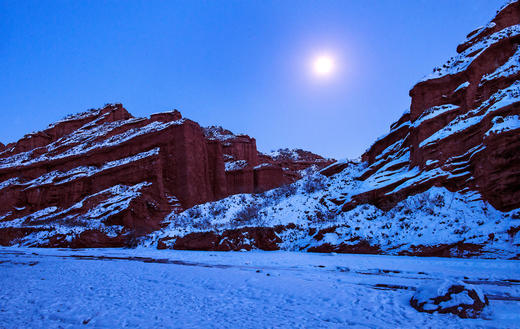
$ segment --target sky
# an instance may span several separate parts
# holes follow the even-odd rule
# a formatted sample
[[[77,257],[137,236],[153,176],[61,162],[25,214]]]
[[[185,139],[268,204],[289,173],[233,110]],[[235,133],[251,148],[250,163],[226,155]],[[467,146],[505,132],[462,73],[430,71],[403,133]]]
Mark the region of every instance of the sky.
[[[29,132],[46,129],[47,125],[69,114],[103,106],[106,103],[121,102],[133,116],[148,116],[153,113],[177,109],[186,117],[204,125],[220,125],[237,133],[244,133],[256,138],[259,150],[265,152],[281,148],[302,148],[335,159],[358,157],[380,136],[388,132],[390,126],[410,105],[409,91],[414,84],[455,53],[456,46],[474,29],[487,23],[506,0],[417,0],[271,1],[267,0],[185,1],[0,1],[0,143],[14,142]],[[329,75],[319,76],[312,70],[313,59],[325,53],[335,64]]]

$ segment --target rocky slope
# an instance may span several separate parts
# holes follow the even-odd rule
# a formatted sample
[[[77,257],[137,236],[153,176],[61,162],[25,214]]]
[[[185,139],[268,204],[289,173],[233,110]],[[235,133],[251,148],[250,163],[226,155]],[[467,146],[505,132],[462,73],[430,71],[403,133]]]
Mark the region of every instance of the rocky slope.
[[[157,230],[167,214],[179,212],[194,205],[223,198],[232,194],[260,192],[292,182],[302,176],[299,170],[313,166],[320,169],[334,161],[315,156],[311,161],[281,161],[257,152],[255,139],[245,135],[235,135],[219,127],[202,128],[195,122],[183,118],[178,111],[154,114],[147,118],[135,118],[119,103],[67,117],[42,131],[27,135],[17,142],[5,146],[0,152],[0,245],[17,243],[46,246],[119,246],[133,243],[136,237]]]
[[[235,196],[215,203],[198,206],[185,213],[168,216],[169,226],[152,236],[148,243],[164,248],[189,249],[234,250],[255,248],[274,249],[450,256],[519,257],[520,199],[520,1],[509,1],[489,24],[470,33],[465,41],[457,47],[457,54],[414,86],[410,92],[411,106],[390,128],[390,132],[376,141],[362,157],[362,162],[339,162],[292,185],[260,195]]]
[[[377,141],[362,157],[370,166],[361,179],[368,181],[384,179],[386,183],[378,184],[377,188],[355,196],[353,200],[344,205],[345,209],[367,202],[388,208],[407,195],[423,191],[432,186],[442,185],[453,191],[468,189],[477,191],[497,209],[506,211],[520,207],[520,140],[518,136],[518,125],[520,82],[520,47],[520,3],[514,1],[502,9],[489,24],[470,33],[465,41],[456,48],[459,53],[414,86],[410,93],[412,100],[410,110],[391,126],[391,132]]]

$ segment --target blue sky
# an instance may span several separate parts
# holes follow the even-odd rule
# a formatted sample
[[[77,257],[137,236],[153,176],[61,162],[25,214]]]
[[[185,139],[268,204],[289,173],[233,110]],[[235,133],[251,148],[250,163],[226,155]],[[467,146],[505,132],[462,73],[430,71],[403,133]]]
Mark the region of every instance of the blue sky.
[[[177,108],[187,117],[205,125],[221,125],[235,132],[246,133],[256,138],[259,149],[265,151],[282,147],[298,147],[336,158],[357,157],[400,116],[410,103],[408,93],[414,83],[455,53],[455,47],[476,27],[486,24],[505,0],[449,0],[239,1],[0,1],[0,143],[12,142],[32,131],[39,130],[68,114],[100,106],[109,102],[121,102],[136,117]],[[337,69],[326,80],[311,74],[310,63],[317,53],[327,53],[334,57]]]

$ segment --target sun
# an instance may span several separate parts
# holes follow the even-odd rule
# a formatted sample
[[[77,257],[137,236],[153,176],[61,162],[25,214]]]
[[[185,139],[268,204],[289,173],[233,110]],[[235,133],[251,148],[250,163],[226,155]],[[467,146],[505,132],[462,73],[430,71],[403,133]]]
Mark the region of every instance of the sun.
[[[330,75],[333,71],[334,67],[334,61],[332,57],[328,55],[321,55],[313,59],[313,69],[315,74],[321,76],[326,76]]]

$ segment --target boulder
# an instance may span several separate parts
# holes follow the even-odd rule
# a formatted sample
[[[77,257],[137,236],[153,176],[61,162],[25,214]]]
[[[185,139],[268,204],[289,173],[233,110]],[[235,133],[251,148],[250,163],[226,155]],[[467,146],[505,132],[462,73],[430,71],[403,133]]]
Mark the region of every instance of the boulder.
[[[472,285],[459,281],[447,280],[443,282],[431,284],[419,287],[416,292],[412,297],[410,301],[411,306],[421,312],[432,313],[451,313],[463,318],[478,318],[484,309],[489,303],[487,297],[483,294],[481,290]]]

